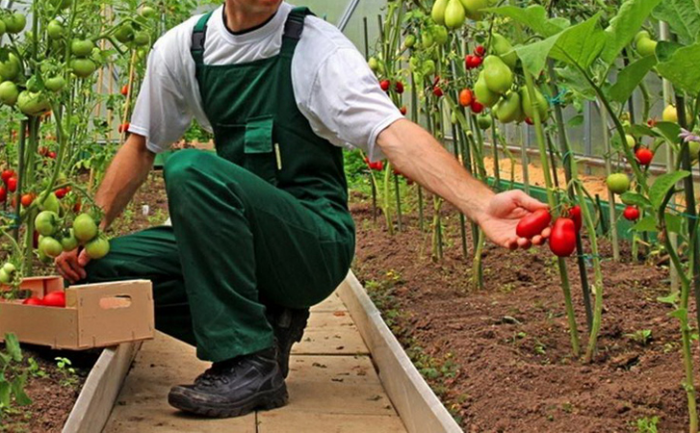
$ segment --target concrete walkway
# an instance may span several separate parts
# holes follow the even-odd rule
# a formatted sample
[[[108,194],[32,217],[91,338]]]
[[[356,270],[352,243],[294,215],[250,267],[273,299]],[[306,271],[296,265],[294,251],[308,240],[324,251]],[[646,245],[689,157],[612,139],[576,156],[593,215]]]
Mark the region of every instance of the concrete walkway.
[[[209,365],[196,359],[194,348],[160,333],[155,340],[144,343],[122,390],[104,432],[109,433],[141,433],[188,432],[266,433],[402,433],[406,431],[387,396],[374,369],[369,353],[346,308],[337,296],[333,296],[314,308],[303,341],[294,347],[287,383],[291,401],[286,407],[266,412],[258,412],[241,418],[214,420],[200,418],[181,413],[167,404],[167,393],[173,384],[190,382]]]

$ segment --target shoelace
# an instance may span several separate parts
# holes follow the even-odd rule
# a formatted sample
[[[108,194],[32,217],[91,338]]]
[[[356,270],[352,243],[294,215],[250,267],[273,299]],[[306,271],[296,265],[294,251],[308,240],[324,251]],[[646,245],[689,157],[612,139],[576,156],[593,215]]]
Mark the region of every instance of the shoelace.
[[[220,365],[214,365],[208,369],[201,375],[196,378],[194,382],[197,385],[201,385],[207,387],[215,386],[219,383],[226,384],[230,383],[230,378],[235,376],[236,371],[235,367],[239,362],[233,362],[232,364]]]

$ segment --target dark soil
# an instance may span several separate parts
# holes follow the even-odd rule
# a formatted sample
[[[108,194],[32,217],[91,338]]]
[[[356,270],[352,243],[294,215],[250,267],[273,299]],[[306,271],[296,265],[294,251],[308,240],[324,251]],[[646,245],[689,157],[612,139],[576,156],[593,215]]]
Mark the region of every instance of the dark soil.
[[[609,246],[603,244],[604,310],[602,327],[595,361],[588,365],[572,355],[567,319],[555,260],[547,247],[514,253],[488,244],[483,253],[484,289],[478,290],[471,284],[471,239],[469,258],[463,257],[459,221],[453,209],[443,209],[446,227],[444,260],[432,262],[429,226],[421,233],[415,214],[404,219],[404,230],[391,238],[381,217],[373,225],[370,205],[355,193],[352,208],[358,231],[354,270],[423,374],[466,432],[654,432],[637,428],[638,420],[658,418],[658,432],[681,432],[687,430],[686,396],[681,384],[684,379],[678,320],[670,318],[671,307],[655,299],[669,294],[668,269],[632,261],[628,246],[622,251],[623,263],[613,263]],[[583,351],[588,341],[578,268],[574,259],[567,261]],[[649,341],[640,338],[643,330],[651,330]],[[694,359],[698,359],[697,343],[693,343]]]
[[[0,432],[53,433],[61,431],[77,399],[83,384],[101,350],[82,352],[54,351],[44,348],[22,345],[22,349],[25,359],[20,369],[16,373],[20,374],[24,371],[30,371],[27,358],[33,358],[37,363],[42,373],[29,375],[25,390],[33,403],[25,407],[14,406],[4,418],[0,410]],[[163,223],[168,215],[167,202],[162,174],[159,170],[154,171],[147,182],[137,193],[125,212],[110,228],[108,235],[112,237],[129,233]],[[70,359],[75,369],[75,374],[67,374],[57,367],[57,357]],[[39,274],[52,274],[54,269],[50,266],[40,269]],[[149,205],[148,213],[144,214],[143,205]],[[0,353],[5,347],[0,344]]]

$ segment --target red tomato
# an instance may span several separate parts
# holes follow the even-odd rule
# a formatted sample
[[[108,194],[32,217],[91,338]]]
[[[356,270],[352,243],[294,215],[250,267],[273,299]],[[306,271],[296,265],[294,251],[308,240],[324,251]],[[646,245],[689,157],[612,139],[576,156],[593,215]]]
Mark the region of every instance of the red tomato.
[[[130,85],[126,84],[122,87],[121,92],[121,94],[124,96],[128,96],[129,92],[129,86]]]
[[[481,66],[484,60],[480,57],[472,55],[468,55],[465,60],[467,69],[471,70],[477,68]]]
[[[6,191],[5,187],[0,187],[0,203],[4,203],[6,201],[7,197],[7,189]]]
[[[34,199],[34,194],[30,193],[28,193],[21,196],[21,205],[24,207],[29,207],[32,203]]]
[[[49,153],[48,151],[47,157],[51,159],[56,159],[57,155],[56,152],[52,151],[50,151]]]
[[[389,80],[383,80],[380,82],[380,86],[383,91],[388,92],[391,84]]]
[[[130,128],[130,123],[128,122],[126,122],[119,126],[118,131],[120,133],[128,132],[129,126]]]
[[[479,57],[484,57],[484,56],[486,52],[485,47],[481,45],[478,45],[474,50],[474,54]]]
[[[549,238],[550,250],[559,257],[566,257],[572,254],[576,247],[576,228],[573,220],[569,218],[558,218],[555,223]]]
[[[582,218],[581,209],[579,205],[576,205],[569,209],[569,216],[574,222],[577,233],[581,229],[582,225]]]
[[[644,166],[648,166],[651,162],[653,160],[654,154],[650,149],[646,148],[639,148],[636,152],[636,158],[639,164]]]
[[[443,96],[443,91],[439,86],[435,86],[433,89],[433,95],[434,95],[439,98]]]
[[[461,106],[464,107],[470,106],[474,98],[473,97],[472,91],[469,89],[464,89],[460,92],[459,97],[459,101]]]
[[[516,234],[520,237],[527,238],[529,239],[537,235],[540,235],[543,230],[548,227],[551,220],[551,215],[547,209],[540,209],[522,218],[519,222],[516,228]]]
[[[79,200],[74,204],[73,211],[76,212],[80,212],[81,208],[81,203]]]
[[[10,192],[15,192],[17,188],[17,179],[16,177],[12,177],[8,179],[7,183],[7,187]]]
[[[400,94],[404,93],[404,86],[402,82],[401,81],[397,81],[395,84],[395,89],[396,93]]]
[[[404,106],[403,105],[400,109],[401,114],[405,116],[407,113],[407,108]]]
[[[529,117],[527,117],[526,116],[525,121],[528,125],[534,125],[534,121]]]
[[[55,189],[55,194],[58,199],[62,199],[67,193],[67,188],[60,188],[56,190]]]
[[[470,108],[473,113],[475,114],[479,114],[484,110],[484,106],[475,99],[473,99],[471,105],[470,103]]]
[[[47,294],[43,299],[43,305],[50,307],[54,307],[65,308],[65,292],[61,291],[56,291]]]
[[[7,169],[2,172],[1,177],[4,184],[7,185],[9,179],[16,176],[15,170]]]
[[[25,305],[39,306],[43,306],[45,304],[44,303],[40,298],[32,296],[32,297],[26,299],[21,303]]]
[[[640,212],[639,209],[633,206],[627,206],[624,211],[623,214],[624,218],[630,221],[634,221],[638,220],[640,216]]]

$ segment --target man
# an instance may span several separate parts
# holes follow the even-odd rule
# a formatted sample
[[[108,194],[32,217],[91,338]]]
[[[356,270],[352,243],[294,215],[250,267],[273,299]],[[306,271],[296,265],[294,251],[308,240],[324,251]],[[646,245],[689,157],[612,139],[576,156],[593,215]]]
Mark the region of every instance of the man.
[[[516,238],[515,227],[521,217],[546,206],[518,191],[496,195],[466,173],[459,163],[419,126],[403,118],[382,90],[359,52],[335,27],[279,0],[229,0],[213,13],[191,19],[162,36],[149,56],[148,71],[131,120],[130,136],[113,160],[95,199],[105,211],[104,228],[123,210],[151,168],[155,155],[180,138],[193,117],[214,133],[218,155],[192,150],[179,151],[169,158],[164,170],[172,227],[155,228],[113,240],[110,255],[91,264],[85,254],[66,253],[55,260],[59,271],[67,280],[107,281],[119,279],[146,278],[153,280],[157,329],[196,346],[198,357],[214,364],[191,385],[173,387],[168,402],[180,409],[208,416],[240,416],[256,408],[276,408],[287,402],[285,381],[291,344],[301,339],[309,307],[327,298],[347,274],[354,252],[354,226],[348,210],[341,147],[349,143],[365,150],[374,161],[386,156],[401,172],[448,200],[481,226],[492,241],[507,248],[529,247],[529,240]]]

